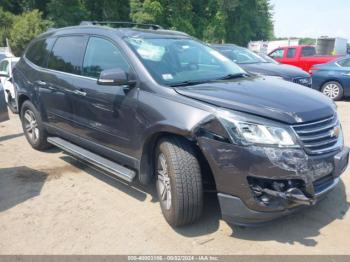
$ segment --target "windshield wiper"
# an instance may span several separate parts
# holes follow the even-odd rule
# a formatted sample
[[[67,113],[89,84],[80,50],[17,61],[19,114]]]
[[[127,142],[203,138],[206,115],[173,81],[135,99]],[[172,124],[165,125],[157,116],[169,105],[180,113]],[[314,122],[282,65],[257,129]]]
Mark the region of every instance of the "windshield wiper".
[[[239,78],[243,77],[247,77],[250,75],[246,73],[238,73],[236,74],[229,74],[225,76],[218,79],[216,80],[226,80]]]
[[[182,82],[172,84],[169,86],[174,87],[186,86],[197,85],[210,82],[209,80],[207,81],[197,81],[191,80],[187,80]]]

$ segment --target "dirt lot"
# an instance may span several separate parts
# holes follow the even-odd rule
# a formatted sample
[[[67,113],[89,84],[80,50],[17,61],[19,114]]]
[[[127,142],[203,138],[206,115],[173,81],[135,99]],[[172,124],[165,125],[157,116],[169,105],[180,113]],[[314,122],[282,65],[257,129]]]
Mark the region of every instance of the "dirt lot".
[[[44,153],[33,150],[26,141],[21,129],[18,116],[11,114],[11,120],[0,124],[0,254],[7,254],[225,254],[350,254],[350,216],[348,211],[350,194],[350,169],[345,173],[340,184],[323,202],[312,208],[261,228],[231,228],[221,220],[218,205],[214,194],[206,196],[206,205],[203,219],[198,224],[179,229],[172,229],[163,218],[153,188],[130,187],[118,181],[109,178],[75,160],[56,148]],[[350,101],[338,103],[346,140],[346,144],[350,146]]]

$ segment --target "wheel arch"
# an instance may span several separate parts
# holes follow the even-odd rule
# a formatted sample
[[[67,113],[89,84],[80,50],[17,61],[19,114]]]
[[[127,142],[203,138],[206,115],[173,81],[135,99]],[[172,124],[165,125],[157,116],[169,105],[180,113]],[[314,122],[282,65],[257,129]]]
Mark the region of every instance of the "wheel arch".
[[[202,178],[205,183],[216,188],[214,177],[211,170],[210,166],[207,160],[200,149],[197,143],[196,137],[190,133],[184,132],[179,131],[177,132],[173,130],[163,130],[159,132],[156,132],[148,136],[145,141],[142,151],[140,163],[139,176],[139,180],[142,184],[146,185],[151,183],[154,177],[154,159],[155,155],[156,147],[159,141],[163,138],[169,136],[175,136],[180,138],[185,139],[193,146],[197,155],[201,168],[202,174]]]
[[[30,101],[30,100],[29,96],[28,96],[24,94],[20,94],[18,97],[18,103],[17,101],[18,105],[18,111],[20,114],[22,106],[24,102],[28,100]]]
[[[335,78],[329,78],[327,79],[322,81],[319,89],[321,92],[323,88],[326,83],[331,82],[336,82],[340,84],[343,89],[343,84],[339,79]]]

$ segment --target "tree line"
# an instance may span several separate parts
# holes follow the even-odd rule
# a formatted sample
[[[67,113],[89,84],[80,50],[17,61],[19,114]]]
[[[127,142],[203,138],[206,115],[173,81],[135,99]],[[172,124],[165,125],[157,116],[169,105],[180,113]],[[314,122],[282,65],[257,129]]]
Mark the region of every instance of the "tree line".
[[[272,6],[268,0],[98,0],[1,0],[0,9],[0,46],[4,46],[8,40],[13,51],[16,55],[20,55],[29,41],[37,35],[51,27],[61,27],[79,24],[82,20],[105,21],[131,21],[139,23],[154,23],[168,29],[183,31],[207,42],[216,43],[234,43],[244,46],[251,40],[268,40],[273,38]]]

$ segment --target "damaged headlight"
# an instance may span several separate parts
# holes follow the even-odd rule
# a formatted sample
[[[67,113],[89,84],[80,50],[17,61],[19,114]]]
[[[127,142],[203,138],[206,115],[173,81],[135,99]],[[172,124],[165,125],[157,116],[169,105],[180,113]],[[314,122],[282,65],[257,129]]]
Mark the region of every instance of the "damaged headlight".
[[[271,123],[262,123],[261,118],[248,115],[241,113],[234,113],[229,111],[223,110],[217,110],[217,116],[220,121],[227,130],[233,142],[244,145],[257,144],[274,146],[283,147],[297,147],[299,146],[289,130],[280,126],[274,125]]]

